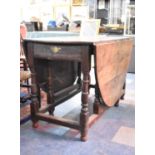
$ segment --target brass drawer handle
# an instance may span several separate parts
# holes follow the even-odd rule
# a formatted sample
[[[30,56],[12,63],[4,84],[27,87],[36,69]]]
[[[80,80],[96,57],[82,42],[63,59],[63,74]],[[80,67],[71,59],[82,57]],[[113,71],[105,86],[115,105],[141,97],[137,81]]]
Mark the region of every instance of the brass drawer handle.
[[[53,53],[57,53],[60,52],[61,48],[59,47],[53,46],[55,47],[52,47],[50,48]]]

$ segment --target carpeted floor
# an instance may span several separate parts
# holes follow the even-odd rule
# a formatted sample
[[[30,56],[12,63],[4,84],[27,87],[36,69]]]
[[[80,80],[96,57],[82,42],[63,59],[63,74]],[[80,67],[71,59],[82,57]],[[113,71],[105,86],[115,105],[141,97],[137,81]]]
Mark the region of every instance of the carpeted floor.
[[[40,127],[34,130],[31,126],[31,121],[26,122],[25,124],[21,125],[20,148],[21,155],[134,155],[135,153],[134,135],[135,123],[135,92],[134,88],[135,84],[135,78],[134,74],[128,74],[126,80],[127,84],[126,91],[125,100],[121,100],[119,107],[114,107],[107,109],[99,119],[89,128],[88,137],[88,142],[82,142],[79,140],[80,134],[78,131],[68,128],[40,121]],[[80,111],[80,104],[79,100],[80,94],[78,94],[70,100],[61,105],[57,107],[55,111],[55,115],[63,116],[69,118],[75,119],[75,116],[79,115]]]

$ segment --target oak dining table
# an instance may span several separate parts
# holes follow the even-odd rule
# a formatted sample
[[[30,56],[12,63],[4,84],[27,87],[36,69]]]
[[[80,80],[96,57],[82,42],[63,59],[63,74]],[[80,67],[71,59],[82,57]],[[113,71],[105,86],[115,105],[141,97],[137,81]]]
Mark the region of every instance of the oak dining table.
[[[68,127],[79,130],[81,134],[81,140],[86,141],[88,137],[89,121],[90,117],[88,108],[89,102],[89,91],[91,87],[95,89],[94,97],[95,96],[93,107],[94,113],[99,115],[99,108],[101,104],[108,107],[118,106],[119,100],[124,98],[125,92],[125,83],[126,75],[131,55],[133,44],[133,37],[118,35],[115,36],[102,34],[94,37],[81,37],[78,33],[68,32],[54,32],[50,31],[46,32],[37,32],[29,32],[23,42],[24,50],[31,73],[31,94],[32,98],[31,111],[31,118],[33,123],[33,127],[37,127],[39,119],[40,120]],[[79,122],[59,117],[54,115],[54,111],[55,107],[77,94],[77,93],[81,93],[81,98],[79,98],[79,102],[81,102],[81,111],[79,117]],[[47,94],[47,106],[42,108],[40,93],[40,89],[44,90]],[[95,84],[91,84],[91,79],[90,72],[92,68],[92,57],[94,60],[94,70]]]

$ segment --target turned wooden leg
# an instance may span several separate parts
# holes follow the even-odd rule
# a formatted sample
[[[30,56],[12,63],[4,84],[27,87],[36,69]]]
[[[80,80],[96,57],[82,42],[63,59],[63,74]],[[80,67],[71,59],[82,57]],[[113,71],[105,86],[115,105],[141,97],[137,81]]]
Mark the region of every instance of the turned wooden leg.
[[[39,106],[37,95],[34,95],[33,93],[32,98],[32,102],[30,106],[31,112],[31,113],[32,127],[35,128],[37,128],[39,126],[38,121],[35,116],[36,113],[38,112]]]
[[[38,128],[39,126],[39,125],[38,121],[33,121],[32,127],[34,128]]]
[[[88,120],[89,116],[88,105],[88,98],[89,90],[90,78],[89,74],[90,70],[90,53],[88,52],[91,52],[89,48],[86,45],[85,49],[82,50],[82,58],[81,69],[83,70],[81,70],[83,74],[82,89],[82,96],[81,98],[82,102],[82,106],[80,116],[80,123],[81,137],[81,141],[86,141],[88,137],[87,138],[88,130]]]
[[[38,121],[36,117],[36,113],[40,110],[39,109],[40,104],[39,106],[38,94],[40,93],[38,90],[37,82],[36,73],[34,65],[34,58],[33,56],[34,52],[34,48],[32,44],[30,44],[27,48],[28,48],[27,50],[32,52],[28,52],[28,55],[27,55],[29,62],[29,66],[31,69],[31,89],[32,103],[30,105],[31,117],[32,123],[32,127],[36,127],[34,128],[38,127],[37,121],[38,123]],[[26,47],[26,45],[24,45],[25,49]]]
[[[31,112],[32,127],[37,128],[38,126],[38,122],[37,124],[38,121],[35,116],[39,109],[40,104],[39,106],[38,95],[38,88],[36,82],[36,76],[35,72],[32,72],[32,76],[31,74],[32,78],[32,84],[31,88],[32,92],[31,90],[32,94],[32,102],[30,106]]]
[[[32,98],[32,102],[30,106],[31,112],[31,113],[32,127],[35,128],[37,128],[39,126],[38,121],[35,116],[36,113],[38,112],[39,106],[37,95],[34,95],[33,93]]]
[[[87,140],[88,126],[88,119],[89,115],[88,108],[88,99],[89,83],[89,77],[88,75],[84,75],[83,85],[82,90],[82,107],[80,117],[81,134],[81,141],[85,141]]]

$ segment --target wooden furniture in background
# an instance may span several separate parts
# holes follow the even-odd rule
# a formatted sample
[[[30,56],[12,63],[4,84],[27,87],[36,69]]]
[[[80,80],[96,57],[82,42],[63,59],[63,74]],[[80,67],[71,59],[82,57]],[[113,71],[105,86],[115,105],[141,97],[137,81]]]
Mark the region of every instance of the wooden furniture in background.
[[[28,66],[25,55],[23,48],[23,39],[26,37],[27,29],[25,24],[21,24],[20,27],[20,124],[22,124],[27,121],[30,120],[30,115],[29,111],[31,102],[30,85],[30,82],[29,81],[31,77],[31,73],[28,68]],[[24,92],[22,92],[24,88],[25,92],[26,91],[26,93]]]
[[[28,67],[27,61],[25,55],[23,47],[23,39],[26,38],[27,30],[26,25],[24,24],[20,24],[20,82],[26,82],[26,83],[29,89],[29,80],[31,75],[29,70]]]

